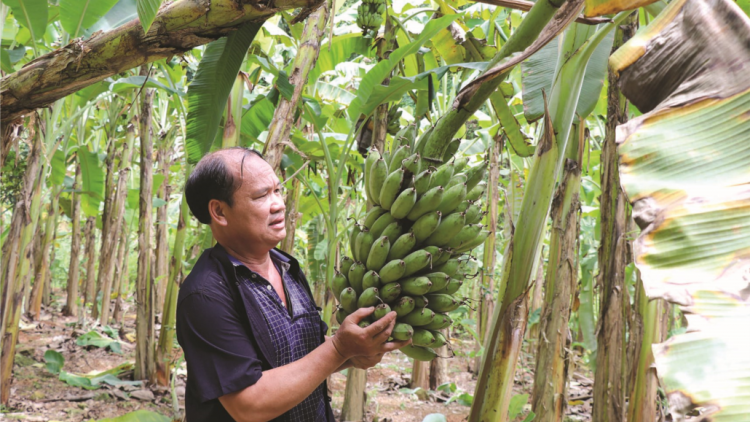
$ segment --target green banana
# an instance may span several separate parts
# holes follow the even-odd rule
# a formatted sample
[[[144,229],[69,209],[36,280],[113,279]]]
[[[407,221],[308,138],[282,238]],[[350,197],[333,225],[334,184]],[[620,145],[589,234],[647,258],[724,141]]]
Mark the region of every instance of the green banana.
[[[350,314],[343,309],[344,308],[338,307],[336,313],[336,319],[339,324],[343,324],[344,319]]]
[[[339,298],[341,293],[345,288],[350,287],[347,279],[344,275],[337,271],[336,272],[330,283],[330,288],[335,297]]]
[[[447,215],[457,208],[460,203],[465,199],[467,193],[465,184],[462,184],[453,186],[445,191],[442,197],[440,204],[437,209],[445,215]]]
[[[426,246],[421,249],[431,254],[431,267],[436,265],[436,261],[438,261],[443,254],[443,249],[440,248],[436,246]]]
[[[401,317],[401,322],[411,325],[415,327],[424,326],[428,324],[434,320],[435,314],[431,309],[427,308],[423,308],[421,309],[416,309],[402,318]]]
[[[461,302],[449,294],[434,293],[427,295],[430,305],[430,309],[431,309],[437,312],[444,313],[452,311],[456,309],[460,306]]]
[[[428,278],[424,277],[409,277],[398,281],[401,285],[401,289],[402,293],[410,295],[423,295],[430,291],[432,286],[432,282]]]
[[[362,280],[362,289],[365,290],[371,287],[380,287],[380,278],[377,272],[371,270],[365,273]]]
[[[439,272],[444,273],[450,277],[454,276],[457,272],[459,268],[459,262],[458,258],[450,258],[447,262],[435,268],[436,271]]]
[[[351,258],[347,256],[343,256],[340,261],[339,271],[344,275],[348,275],[349,270],[355,261]]]
[[[364,229],[358,236],[357,242],[355,246],[356,248],[356,256],[357,260],[361,262],[365,262],[368,256],[374,242],[373,234],[366,229]]]
[[[409,231],[413,233],[416,239],[416,243],[421,243],[429,237],[441,225],[442,213],[438,211],[434,211],[426,214],[417,219]]]
[[[354,313],[357,309],[357,294],[353,288],[349,287],[342,291],[340,298],[340,303],[342,308],[349,314]]]
[[[435,342],[435,338],[433,334],[429,331],[421,328],[415,328],[412,338],[412,344],[415,346],[429,347]]]
[[[441,186],[445,187],[449,182],[454,173],[454,166],[451,164],[445,164],[440,166],[437,170],[432,176],[430,184],[431,189],[436,187]]]
[[[471,201],[475,201],[481,198],[484,194],[486,190],[487,184],[486,182],[482,181],[472,188],[466,195],[466,199]],[[468,181],[467,186],[468,188]]]
[[[468,210],[472,203],[471,202],[471,201],[466,200],[462,202],[461,202],[458,207],[453,211],[457,212],[463,212]]]
[[[405,270],[402,276],[404,277],[408,277],[426,267],[431,263],[432,255],[428,252],[424,250],[418,250],[406,256],[403,260],[405,264]]]
[[[386,284],[392,283],[396,281],[402,277],[406,268],[404,260],[397,259],[388,262],[379,272],[381,283]]]
[[[470,168],[465,172],[467,176],[467,190],[472,190],[484,177],[486,169],[488,165],[488,161],[485,161],[478,165]]]
[[[363,320],[358,323],[358,325],[359,327],[365,329],[363,328],[367,328],[370,324],[370,322]]]
[[[467,242],[460,247],[456,249],[456,253],[461,253],[466,252],[476,247],[477,247],[485,241],[491,232],[486,230],[482,230],[477,236],[477,237],[472,240]]]
[[[410,339],[413,334],[413,329],[410,325],[403,323],[397,322],[394,327],[391,333],[391,337],[396,340],[400,341],[404,341]]]
[[[381,207],[387,210],[391,210],[392,205],[399,193],[404,177],[405,172],[403,168],[398,168],[388,175],[380,191],[380,195],[379,200]]]
[[[450,295],[454,294],[459,290],[463,283],[463,280],[459,279],[452,278],[449,283],[446,287],[444,291],[443,291],[439,293],[444,293]]]
[[[376,238],[380,238],[382,234],[386,227],[395,222],[397,220],[392,216],[390,212],[387,212],[382,215],[374,222],[370,231]]]
[[[380,206],[373,206],[367,213],[364,221],[364,225],[369,231],[372,227],[376,220],[385,213],[388,211]]]
[[[390,303],[397,299],[400,295],[401,291],[401,287],[399,283],[395,283],[385,284],[380,290],[380,298],[383,302]]]
[[[465,275],[474,275],[478,273],[479,269],[479,262],[472,257],[467,258],[469,259],[464,258],[459,260],[459,266],[458,273]]]
[[[365,308],[377,305],[380,301],[379,294],[379,289],[375,287],[370,287],[362,292],[359,296],[357,300],[357,308]]]
[[[429,348],[421,347],[420,346],[406,345],[405,347],[398,349],[407,356],[415,360],[420,361],[428,362],[433,360],[438,357],[435,351]]]
[[[438,227],[425,241],[427,244],[439,246],[445,246],[454,236],[460,232],[464,225],[465,221],[465,213],[455,213],[449,215],[445,218],[443,218]]]
[[[406,159],[409,155],[410,149],[408,146],[401,146],[395,150],[392,154],[390,162],[388,164],[389,169],[392,171],[397,168],[401,168],[402,164],[402,161]]]
[[[450,259],[453,252],[452,249],[448,248],[442,248],[440,249],[441,253],[437,259],[433,259],[433,263],[432,264],[434,267],[443,265],[445,263]]]
[[[425,329],[434,330],[438,330],[446,328],[450,326],[453,322],[451,318],[446,314],[440,313],[436,313],[433,321],[429,324],[422,327]]]
[[[369,148],[367,157],[365,160],[365,167],[364,171],[365,181],[365,188],[368,199],[372,197],[372,196],[369,190],[369,182],[370,172],[374,163],[381,158],[381,156],[378,150],[374,148]],[[358,25],[361,27],[362,25]]]
[[[360,262],[355,262],[351,267],[347,276],[348,281],[350,286],[354,289],[357,294],[360,294],[364,290],[362,284],[363,277],[366,270],[365,266]]]
[[[470,225],[472,224],[466,224],[461,230],[458,234],[457,234],[448,242],[447,246],[455,249],[460,247],[476,239],[476,238],[481,232],[484,226],[480,224]]]
[[[441,332],[437,331],[432,331],[433,336],[435,341],[429,346],[430,348],[435,349],[439,348],[447,344],[448,342],[444,335]]]
[[[378,320],[382,318],[388,314],[391,310],[390,306],[388,304],[382,303],[376,306],[376,307],[373,315],[375,320]]]
[[[467,180],[467,178],[465,174],[461,173],[459,174],[454,174],[452,178],[450,180],[445,187],[447,189],[456,185],[460,184],[464,184]]]
[[[392,310],[396,312],[398,318],[406,315],[413,311],[415,307],[415,303],[414,299],[408,296],[401,296],[394,304]]]
[[[427,169],[417,175],[414,181],[414,186],[416,190],[418,195],[422,195],[428,191],[431,178],[432,174],[432,169]]]
[[[464,156],[459,156],[461,157],[454,157],[453,166],[454,164],[454,173],[458,173],[463,172],[465,168],[468,163],[468,157]]]
[[[389,262],[395,259],[401,259],[407,255],[416,245],[416,238],[413,233],[409,232],[402,235],[394,242],[390,249],[388,254],[387,261]]]
[[[465,210],[466,214],[466,224],[475,224],[482,220],[483,215],[479,206],[473,203]]]
[[[401,219],[407,216],[417,202],[417,196],[416,189],[412,187],[404,190],[398,196],[394,202],[391,208],[391,213],[393,217],[397,219]]]
[[[371,270],[378,271],[381,269],[386,262],[390,248],[390,242],[386,236],[383,236],[377,240],[371,248],[366,261],[366,267]]]
[[[358,236],[361,231],[361,227],[355,222],[350,233],[350,238],[349,236],[350,244],[350,252],[352,256],[356,258],[357,254],[356,253],[356,247]]]
[[[416,174],[419,168],[420,158],[420,153],[415,153],[402,161],[402,165],[412,174]]]
[[[450,280],[450,276],[445,273],[439,272],[433,272],[423,276],[431,281],[432,285],[429,292],[438,291],[444,289],[448,284]]]
[[[371,195],[367,197],[372,200],[372,202],[379,205],[379,198],[382,187],[388,174],[388,170],[386,162],[383,158],[381,158],[374,163],[373,163],[370,171],[369,184],[369,191]]]
[[[440,205],[441,205],[444,194],[444,188],[439,186],[429,190],[418,199],[407,216],[408,220],[415,221],[421,216],[429,212],[437,210]]]
[[[424,296],[415,296],[413,297],[415,304],[415,309],[422,309],[428,306],[429,302],[427,298]]]
[[[402,229],[400,223],[396,222],[393,222],[386,227],[381,234],[381,236],[386,236],[391,243],[395,242],[402,233]]]

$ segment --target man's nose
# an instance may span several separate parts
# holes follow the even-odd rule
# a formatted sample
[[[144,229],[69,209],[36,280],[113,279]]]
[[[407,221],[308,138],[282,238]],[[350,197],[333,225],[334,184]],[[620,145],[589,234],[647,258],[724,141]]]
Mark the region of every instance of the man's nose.
[[[278,212],[285,211],[285,200],[284,195],[280,192],[279,194],[273,195],[273,201],[272,199],[271,209],[272,213],[276,213]]]

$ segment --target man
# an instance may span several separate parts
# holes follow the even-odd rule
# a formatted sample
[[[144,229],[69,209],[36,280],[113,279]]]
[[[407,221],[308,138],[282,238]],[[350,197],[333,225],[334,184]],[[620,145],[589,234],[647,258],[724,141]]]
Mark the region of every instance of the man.
[[[332,338],[326,338],[327,325],[322,321],[303,273],[296,259],[274,248],[285,236],[284,203],[280,181],[258,151],[236,147],[218,151],[205,156],[196,166],[186,183],[185,194],[192,213],[201,223],[209,225],[217,244],[203,253],[181,286],[177,308],[177,338],[185,353],[188,375],[185,401],[187,422],[256,421],[334,421],[325,380],[331,373],[350,367],[367,368],[376,365],[385,353],[402,347],[409,342],[386,342],[395,323],[395,311],[362,330],[357,324],[373,312],[372,308],[358,310],[347,318]]]

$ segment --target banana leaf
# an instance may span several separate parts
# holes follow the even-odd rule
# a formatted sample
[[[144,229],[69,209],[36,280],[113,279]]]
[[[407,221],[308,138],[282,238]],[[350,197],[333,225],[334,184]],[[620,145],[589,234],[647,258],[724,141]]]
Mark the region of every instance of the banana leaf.
[[[76,38],[100,19],[117,3],[117,0],[60,0],[59,4],[60,8],[60,22],[64,29],[72,38]]]
[[[750,421],[750,338],[743,330],[750,322],[750,173],[750,121],[747,114],[750,108],[750,19],[731,0],[675,0],[646,28],[640,32],[611,57],[610,65],[620,76],[620,90],[645,114],[618,127],[621,182],[633,205],[633,216],[643,231],[634,245],[635,261],[642,274],[645,291],[650,298],[663,298],[680,305],[688,320],[688,332],[653,347],[657,372],[663,381],[673,414],[678,417],[697,410],[703,421]]]

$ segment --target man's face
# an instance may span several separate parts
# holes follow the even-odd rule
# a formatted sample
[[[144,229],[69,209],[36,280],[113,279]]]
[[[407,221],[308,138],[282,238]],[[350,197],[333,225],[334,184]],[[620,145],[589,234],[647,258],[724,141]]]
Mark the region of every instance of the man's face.
[[[227,223],[225,229],[226,235],[232,238],[237,242],[258,242],[258,246],[274,247],[286,237],[285,224],[285,205],[280,182],[270,165],[255,154],[234,153],[225,157],[228,166],[234,173],[234,177],[241,182],[240,188],[234,193],[234,199],[232,207],[224,207],[224,213]],[[242,172],[240,166],[242,162],[243,155],[245,155]]]

